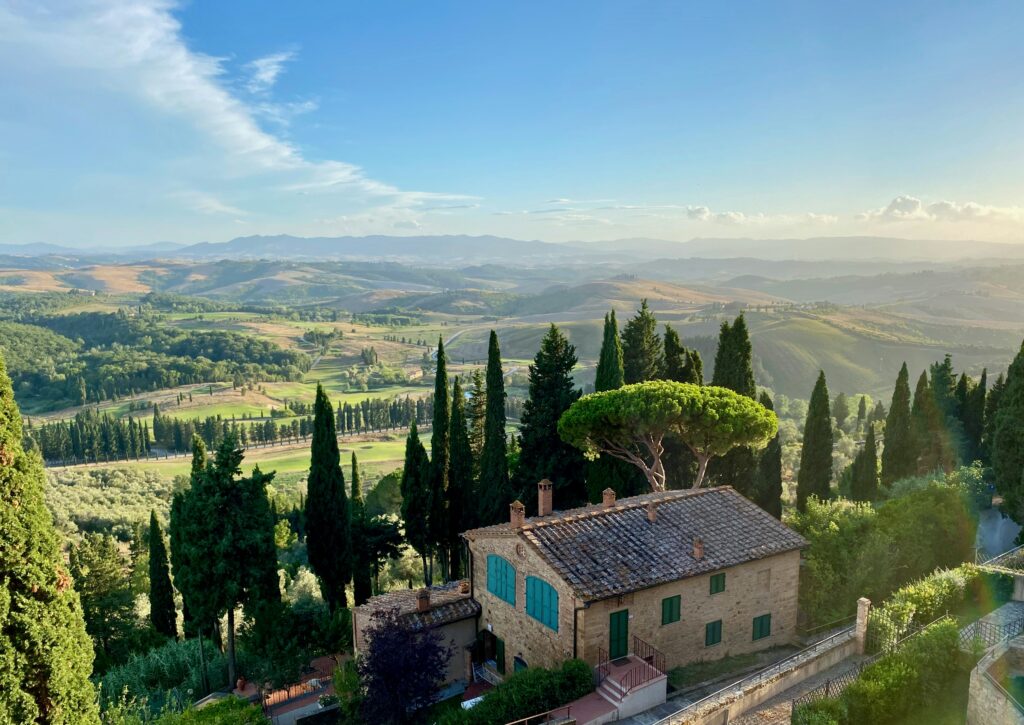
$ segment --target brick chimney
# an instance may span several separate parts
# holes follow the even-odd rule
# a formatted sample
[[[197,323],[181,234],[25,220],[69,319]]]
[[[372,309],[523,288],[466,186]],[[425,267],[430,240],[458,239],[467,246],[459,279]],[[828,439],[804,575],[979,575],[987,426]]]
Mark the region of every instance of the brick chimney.
[[[652,501],[653,502],[648,503],[646,509],[647,514],[647,518],[649,522],[654,523],[657,519],[657,512],[656,503]]]
[[[426,612],[430,610],[431,606],[429,589],[423,588],[417,592],[417,612]]]
[[[695,537],[693,543],[693,558],[698,561],[702,560],[704,556],[704,547],[702,538],[698,537]]]
[[[610,487],[605,489],[602,493],[603,498],[602,501],[603,508],[608,509],[614,506],[616,502],[616,492]]]
[[[538,484],[538,516],[542,517],[551,514],[553,509],[552,494],[552,489],[553,485],[551,481],[547,479],[542,479]]]
[[[510,504],[510,528],[514,529],[518,529],[523,527],[525,523],[525,506],[519,501],[517,500]]]

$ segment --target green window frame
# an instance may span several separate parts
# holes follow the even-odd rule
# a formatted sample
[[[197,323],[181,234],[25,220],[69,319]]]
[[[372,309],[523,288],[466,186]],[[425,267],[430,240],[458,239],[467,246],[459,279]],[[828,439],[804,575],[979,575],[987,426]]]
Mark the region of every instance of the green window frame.
[[[756,641],[771,636],[771,614],[769,613],[753,618],[753,632],[752,639]]]
[[[500,555],[489,554],[487,558],[487,591],[514,607],[516,602],[516,572],[514,567]]]
[[[540,578],[532,576],[526,576],[526,613],[531,617],[557,632],[558,628],[558,615],[559,601],[558,592],[547,582]]]
[[[707,647],[719,644],[722,640],[722,620],[718,620],[706,624],[705,639],[705,646]]]
[[[681,616],[681,595],[676,595],[662,599],[662,626],[680,621]]]
[[[710,577],[710,594],[712,595],[724,592],[726,587],[726,574],[723,572],[715,574]]]

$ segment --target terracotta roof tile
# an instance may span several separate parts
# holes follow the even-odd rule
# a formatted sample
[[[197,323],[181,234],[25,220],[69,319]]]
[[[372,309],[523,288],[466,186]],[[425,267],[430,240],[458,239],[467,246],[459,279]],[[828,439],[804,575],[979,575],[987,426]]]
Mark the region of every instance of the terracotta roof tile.
[[[398,609],[399,615],[413,622],[414,628],[430,628],[476,616],[481,610],[479,603],[472,599],[470,593],[462,591],[463,586],[469,584],[466,580],[430,587],[430,609],[425,612],[419,612],[417,598],[420,589],[406,589],[396,590],[372,597],[364,604],[354,609],[367,616],[381,609]]]

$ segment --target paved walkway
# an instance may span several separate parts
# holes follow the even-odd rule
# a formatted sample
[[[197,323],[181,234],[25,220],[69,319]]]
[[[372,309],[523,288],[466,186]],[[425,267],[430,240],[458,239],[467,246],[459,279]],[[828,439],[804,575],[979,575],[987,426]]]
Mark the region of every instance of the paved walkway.
[[[850,657],[834,666],[815,675],[767,700],[738,718],[730,722],[730,725],[789,725],[791,716],[792,701],[826,682],[855,668],[861,657]]]

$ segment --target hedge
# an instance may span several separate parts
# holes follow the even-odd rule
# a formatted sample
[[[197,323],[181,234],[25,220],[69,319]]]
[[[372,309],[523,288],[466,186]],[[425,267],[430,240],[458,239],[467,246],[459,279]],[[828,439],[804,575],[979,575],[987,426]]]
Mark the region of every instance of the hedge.
[[[983,595],[990,594],[994,604],[1007,601],[1012,593],[1013,581],[1012,576],[987,571],[974,564],[967,563],[952,569],[940,569],[925,577],[899,589],[880,606],[871,610],[868,623],[869,641],[897,641],[905,635],[912,623],[925,624],[934,620],[946,613],[959,613],[968,603],[981,602]]]
[[[448,710],[438,720],[436,725],[498,725],[558,708],[590,693],[594,688],[593,673],[591,667],[581,660],[574,659],[564,662],[560,670],[548,670],[541,668],[531,668],[517,672],[499,686],[487,692],[479,703],[469,710]]]
[[[793,725],[854,725],[862,723],[897,723],[910,712],[937,698],[954,678],[960,665],[959,632],[956,622],[948,618],[934,624],[908,640],[896,651],[881,658],[864,669],[860,675],[839,697],[820,700],[797,708],[792,717]]]

